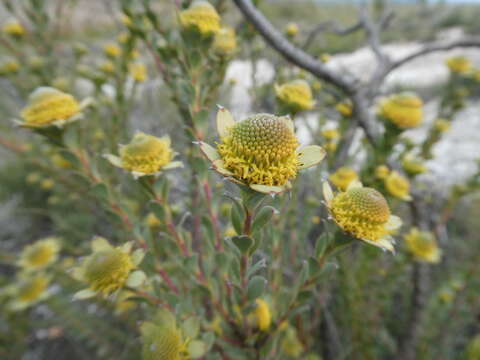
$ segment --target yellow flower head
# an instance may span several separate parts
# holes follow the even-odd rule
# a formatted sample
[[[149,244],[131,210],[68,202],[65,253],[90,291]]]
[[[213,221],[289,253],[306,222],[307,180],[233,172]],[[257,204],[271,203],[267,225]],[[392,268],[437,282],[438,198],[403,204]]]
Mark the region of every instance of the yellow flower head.
[[[72,163],[71,163],[67,160],[60,154],[58,153],[56,153],[51,156],[51,162],[56,166],[63,169],[67,169],[72,167]]]
[[[50,294],[48,290],[51,278],[43,274],[37,274],[28,276],[21,275],[17,282],[9,289],[14,299],[10,303],[8,307],[12,310],[17,311],[22,310],[47,298]]]
[[[473,74],[473,78],[476,82],[480,82],[480,69],[478,68],[474,70]]]
[[[434,130],[440,133],[444,133],[448,131],[450,129],[451,125],[449,121],[445,119],[437,119],[434,123]]]
[[[216,53],[220,55],[226,56],[232,54],[236,50],[237,44],[235,30],[230,27],[222,27],[215,35],[213,44],[213,48]]]
[[[390,172],[389,168],[385,165],[380,165],[375,168],[375,177],[380,179],[384,179],[388,176]]]
[[[428,170],[427,169],[423,162],[416,158],[411,155],[407,155],[403,157],[402,162],[402,166],[405,171],[409,174],[412,175],[416,175],[424,173]]]
[[[29,184],[33,184],[38,183],[41,179],[41,174],[37,173],[38,172],[34,172],[29,174],[28,174],[26,178],[26,182]]]
[[[457,56],[455,57],[451,57],[446,60],[446,64],[449,69],[452,73],[464,74],[469,72],[472,68],[472,64],[470,60],[467,58],[463,56]]]
[[[73,299],[82,299],[94,296],[98,293],[106,296],[114,292],[121,290],[124,286],[135,287],[139,286],[145,281],[145,274],[139,270],[133,271],[142,260],[144,255],[143,250],[139,249],[131,253],[132,243],[127,243],[119,247],[112,247],[105,238],[97,237],[92,240],[92,254],[84,259],[81,265],[74,269],[73,276],[78,280],[87,283],[89,287],[75,294]]]
[[[338,130],[336,129],[325,129],[321,131],[321,136],[327,140],[335,140],[339,138],[340,136],[340,134]]]
[[[296,36],[299,32],[299,28],[297,24],[292,22],[291,22],[287,24],[285,28],[285,32],[288,36],[292,37]]]
[[[228,227],[225,231],[224,234],[225,237],[231,237],[237,235],[237,234],[233,226]]]
[[[129,66],[129,72],[132,78],[137,82],[143,82],[147,80],[147,69],[145,65],[141,63],[134,63]]]
[[[418,260],[427,262],[432,263],[438,263],[441,258],[441,251],[438,247],[437,243],[433,234],[429,232],[424,231],[420,231],[416,228],[412,228],[409,233],[404,236],[408,251]]]
[[[400,199],[407,201],[411,201],[410,190],[410,184],[407,178],[406,178],[396,171],[392,171],[384,180],[385,187],[389,193],[391,195]]]
[[[113,74],[115,71],[115,64],[111,61],[106,60],[108,61],[104,61],[99,65],[99,69],[103,72],[107,74]]]
[[[143,360],[189,360],[190,356],[187,349],[187,342],[184,341],[182,332],[177,326],[176,321],[173,315],[165,310],[162,310],[157,314],[153,322],[144,322],[140,328],[142,336],[143,345],[142,356]]]
[[[4,33],[11,36],[17,37],[21,37],[26,34],[25,33],[25,29],[19,22],[15,20],[12,20],[8,22],[2,27],[3,34]]]
[[[161,171],[171,169],[182,166],[182,162],[172,161],[175,155],[170,146],[171,144],[170,138],[166,136],[160,138],[140,132],[137,132],[130,143],[119,147],[119,153],[120,157],[109,154],[105,156],[113,165],[124,169],[131,172],[136,177],[150,175],[158,176]]]
[[[161,222],[156,215],[152,212],[151,212],[146,216],[145,221],[146,225],[151,228],[158,228],[161,224]]]
[[[287,117],[279,117],[268,114],[258,114],[236,123],[229,111],[221,107],[217,115],[217,129],[220,136],[221,142],[216,149],[203,142],[199,143],[203,153],[212,163],[214,169],[222,175],[235,182],[249,187],[258,192],[274,194],[288,190],[291,186],[290,181],[296,177],[298,170],[316,165],[325,157],[325,152],[320,146],[307,146],[297,151],[298,141],[295,135],[292,121]]]
[[[207,1],[194,1],[188,9],[181,11],[179,15],[180,25],[185,29],[192,29],[205,36],[213,35],[220,30],[220,17],[215,8]]]
[[[22,252],[18,261],[19,266],[26,270],[37,270],[42,269],[48,266],[56,261],[58,257],[58,253],[60,249],[59,239],[53,237],[49,237],[38,241],[32,244],[25,247]]]
[[[284,353],[293,358],[298,358],[304,351],[303,345],[298,338],[297,332],[294,327],[289,326],[286,330],[285,334],[281,343],[281,348]]]
[[[353,108],[351,102],[347,101],[346,102],[342,102],[337,104],[335,107],[336,110],[344,117],[351,117],[353,112]]]
[[[480,334],[478,334],[472,338],[467,347],[467,356],[466,360],[476,360],[480,359]]]
[[[343,191],[345,191],[350,183],[354,181],[358,180],[358,176],[356,172],[352,169],[347,167],[339,167],[334,173],[330,175],[329,180],[339,189]]]
[[[122,13],[120,17],[120,22],[121,20],[122,24],[128,27],[131,27],[133,24],[133,22],[131,18],[127,15],[123,13]]]
[[[13,60],[9,59],[11,60],[6,60],[1,63],[0,66],[0,76],[3,75],[13,74],[18,72],[20,68],[20,67],[19,63],[15,60]]]
[[[328,63],[331,59],[331,55],[327,53],[324,53],[320,55],[320,60],[324,63]]]
[[[33,128],[53,126],[61,127],[71,122],[81,119],[82,115],[81,110],[88,105],[88,100],[84,101],[80,103],[71,95],[51,87],[39,87],[30,95],[26,106],[21,112],[21,116],[24,122],[20,122],[20,126]]]
[[[45,179],[40,183],[40,187],[44,190],[50,190],[54,187],[55,183],[53,179],[49,178],[46,179]]]
[[[258,328],[262,331],[266,331],[269,329],[271,322],[271,314],[270,309],[268,305],[264,300],[260,299],[256,299],[256,307],[255,312]]]
[[[395,94],[385,99],[380,103],[379,110],[380,115],[401,129],[406,129],[418,127],[423,122],[423,100],[414,94],[405,92],[406,93]]]
[[[129,40],[131,36],[129,32],[121,32],[117,37],[117,41],[122,44],[126,44]]]
[[[309,110],[313,108],[315,104],[312,94],[310,86],[305,80],[299,79],[284,84],[280,86],[275,85],[275,89],[276,95],[280,102],[286,106],[289,110],[295,113],[299,111],[305,110]]]
[[[328,182],[324,182],[323,191],[327,207],[334,220],[341,229],[352,236],[373,245],[389,251],[394,251],[392,234],[401,226],[401,222],[400,218],[391,214],[388,204],[383,195],[376,190],[371,188],[364,188],[359,182],[355,181],[349,185],[346,191],[334,195]]]
[[[32,56],[27,59],[28,65],[32,70],[38,70],[44,67],[45,63],[45,59],[43,57],[37,56]]]
[[[324,146],[327,153],[334,153],[336,151],[337,147],[337,142],[331,141],[330,141],[326,143],[325,142]]]
[[[111,58],[115,58],[121,55],[122,51],[120,47],[116,44],[114,43],[110,43],[103,46],[103,50],[105,55]]]

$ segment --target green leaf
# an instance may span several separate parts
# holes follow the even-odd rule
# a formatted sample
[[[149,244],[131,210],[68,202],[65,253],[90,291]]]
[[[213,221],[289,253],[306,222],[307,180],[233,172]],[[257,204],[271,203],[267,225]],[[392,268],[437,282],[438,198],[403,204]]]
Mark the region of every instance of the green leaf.
[[[182,328],[184,335],[188,338],[193,339],[197,337],[200,329],[200,322],[198,318],[196,317],[190,317],[182,323]]]
[[[233,204],[231,210],[231,221],[234,228],[237,234],[242,234],[243,232],[243,225],[245,216],[243,207],[239,199],[234,199]]]
[[[266,268],[266,261],[263,257],[263,259],[259,260],[256,264],[249,268],[247,272],[247,277],[249,278],[257,272],[264,268]]]
[[[208,332],[203,334],[202,339],[204,342],[206,346],[206,351],[210,351],[210,350],[213,345],[215,341],[215,334],[211,332]]]
[[[254,244],[254,240],[250,237],[246,235],[241,235],[239,236],[234,236],[232,237],[232,241],[243,254],[246,254],[252,246]]]
[[[156,202],[151,202],[149,206],[151,211],[158,217],[158,219],[162,221],[163,223],[165,220],[165,211],[164,206]]]
[[[259,297],[263,294],[267,281],[264,277],[260,276],[256,276],[252,277],[250,281],[248,283],[247,291],[247,295],[248,299],[252,301]]]
[[[325,252],[331,241],[331,238],[327,232],[324,232],[317,240],[315,244],[315,249],[314,253],[316,258],[320,258]]]
[[[103,183],[98,183],[91,187],[91,193],[97,198],[103,201],[108,202],[109,200],[109,193],[107,185]]]
[[[203,341],[197,340],[192,340],[188,345],[188,352],[192,359],[196,359],[200,358],[204,356],[207,350],[207,346],[206,345]]]
[[[271,206],[265,206],[259,210],[255,216],[252,227],[252,231],[254,232],[259,230],[265,226],[272,218],[278,211],[273,207]]]

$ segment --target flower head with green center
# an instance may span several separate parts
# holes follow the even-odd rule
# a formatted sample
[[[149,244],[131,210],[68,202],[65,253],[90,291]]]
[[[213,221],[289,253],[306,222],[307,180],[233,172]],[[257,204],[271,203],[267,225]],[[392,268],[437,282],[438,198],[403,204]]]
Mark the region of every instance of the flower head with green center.
[[[50,237],[38,241],[33,244],[26,246],[23,250],[18,261],[18,265],[27,271],[43,269],[56,261],[58,257],[58,253],[60,249],[59,238]]]
[[[132,78],[137,82],[145,82],[147,79],[147,69],[145,65],[141,63],[134,63],[129,66],[129,73]]]
[[[292,121],[287,117],[279,117],[268,114],[259,114],[251,116],[241,122],[235,122],[229,111],[224,108],[220,108],[217,115],[217,129],[220,136],[221,142],[216,149],[203,142],[199,143],[203,153],[212,163],[214,169],[222,175],[234,182],[248,187],[259,192],[273,194],[283,192],[291,188],[290,180],[294,179],[297,175],[298,170],[314,166],[321,162],[325,155],[325,151],[320,146],[308,146],[298,150],[298,141],[295,135]]]
[[[406,201],[410,201],[412,199],[410,195],[410,183],[406,177],[395,171],[392,171],[384,180],[385,187],[389,193],[391,195],[398,198]]]
[[[420,231],[416,228],[412,228],[409,233],[404,236],[408,251],[418,260],[427,262],[432,263],[438,263],[441,258],[441,251],[438,246],[434,236],[432,233],[424,231]]]
[[[327,140],[335,140],[339,138],[340,136],[339,130],[332,128],[328,129],[323,129],[321,132],[322,137],[326,139]]]
[[[455,57],[451,57],[446,60],[446,64],[449,69],[452,73],[462,74],[466,74],[467,73],[472,69],[472,65],[471,61],[467,58],[463,56],[459,56]]]
[[[427,169],[423,162],[409,153],[402,158],[402,166],[405,171],[409,174],[412,175],[416,175],[424,173],[428,170]]]
[[[334,220],[341,229],[352,236],[373,245],[394,252],[394,241],[391,235],[401,226],[401,222],[400,218],[391,214],[388,204],[383,195],[376,190],[371,188],[365,188],[357,181],[352,181],[346,191],[335,195],[327,181],[323,186],[324,197],[329,212]]]
[[[345,102],[341,102],[336,105],[335,108],[343,117],[351,117],[353,113],[353,109],[352,105],[350,101],[343,101]]]
[[[289,22],[285,27],[285,35],[286,33],[289,37],[293,37],[296,36],[299,32],[299,28],[297,24],[292,22]]]
[[[89,98],[80,103],[71,95],[51,87],[38,87],[29,97],[27,105],[21,112],[22,121],[16,121],[20,126],[30,128],[40,128],[52,126],[62,127],[69,123],[76,121],[82,118],[82,111],[90,102]]]
[[[406,129],[418,127],[423,122],[423,100],[413,93],[404,92],[406,93],[402,93],[393,95],[381,101],[379,107],[378,111],[381,116],[398,127],[400,129]]]
[[[334,173],[330,175],[329,180],[339,189],[343,191],[345,191],[350,183],[354,181],[358,180],[358,174],[353,169],[346,167],[339,167]]]
[[[275,84],[275,89],[276,95],[281,104],[285,106],[288,110],[294,113],[305,110],[310,110],[314,107],[315,103],[313,99],[312,92],[309,84],[305,80],[299,79],[284,84],[279,86]]]
[[[50,295],[49,287],[51,278],[44,274],[40,273],[33,276],[31,275],[26,276],[22,273],[16,282],[7,288],[7,294],[11,295],[13,299],[8,305],[8,308],[14,311],[22,310],[43,300],[49,297]]]
[[[24,27],[18,21],[14,20],[11,20],[4,24],[2,28],[2,32],[8,35],[19,38],[23,36],[26,32]]]
[[[76,293],[73,299],[85,299],[100,294],[106,296],[119,291],[125,286],[132,287],[138,287],[145,281],[145,274],[140,270],[135,270],[142,260],[144,255],[143,250],[139,249],[132,252],[132,243],[126,243],[122,246],[118,247],[111,246],[105,238],[97,237],[92,240],[92,254],[84,259],[80,266],[76,267],[73,272],[73,276],[78,280],[87,283],[89,287]]]
[[[187,29],[191,29],[199,33],[204,36],[209,36],[214,34],[220,30],[220,17],[215,8],[207,1],[194,1],[189,8],[180,12],[179,18],[182,28]]]
[[[140,132],[137,132],[130,143],[126,145],[121,145],[119,149],[119,156],[108,154],[104,155],[109,162],[114,165],[130,172],[136,178],[149,175],[158,176],[162,171],[179,167],[183,164],[178,161],[172,161],[175,155],[176,155],[170,147],[171,143],[170,138],[166,136],[160,138]]]
[[[222,27],[215,35],[213,46],[214,51],[218,54],[222,56],[227,56],[232,54],[236,50],[237,46],[235,31],[232,27]]]
[[[266,331],[269,329],[271,322],[271,312],[268,304],[265,300],[261,299],[256,299],[256,303],[255,314],[257,322],[258,328],[262,331]]]
[[[143,345],[142,356],[142,360],[189,360],[190,356],[187,347],[187,341],[184,340],[182,332],[177,326],[174,316],[169,312],[165,310],[160,310],[157,314],[152,322],[144,322],[140,328],[142,336]]]

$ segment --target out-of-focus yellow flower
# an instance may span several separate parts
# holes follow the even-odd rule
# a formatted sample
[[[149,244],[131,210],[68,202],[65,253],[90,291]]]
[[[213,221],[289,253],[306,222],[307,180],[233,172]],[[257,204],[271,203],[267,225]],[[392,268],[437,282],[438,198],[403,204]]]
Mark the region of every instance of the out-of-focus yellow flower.
[[[132,20],[129,16],[125,14],[121,14],[120,19],[120,20],[124,26],[131,27],[133,24]]]
[[[38,70],[44,67],[45,65],[45,60],[43,57],[37,56],[32,56],[27,59],[28,66],[33,70]]]
[[[140,52],[136,49],[133,49],[129,54],[130,59],[136,59],[140,56]]]
[[[340,134],[338,130],[333,128],[329,129],[323,129],[321,132],[322,137],[326,139],[327,140],[335,140],[339,138],[340,136]]]
[[[43,273],[33,275],[28,275],[23,274],[17,279],[16,283],[9,287],[7,291],[13,298],[11,302],[8,304],[8,308],[13,311],[19,311],[29,307],[47,298],[51,295],[49,289],[51,278]]]
[[[143,82],[147,80],[147,69],[145,65],[141,63],[134,63],[129,66],[129,72],[132,78],[137,82]]]
[[[130,143],[119,147],[119,157],[111,154],[106,154],[105,157],[112,164],[123,169],[131,172],[133,176],[137,178],[142,176],[151,175],[158,176],[162,171],[171,169],[181,167],[182,163],[178,161],[172,161],[176,154],[171,148],[171,141],[168,135],[160,138],[140,132],[137,132]]]
[[[434,123],[434,130],[440,133],[444,133],[448,131],[450,129],[451,125],[449,121],[445,119],[437,119]]]
[[[187,341],[184,340],[182,332],[177,326],[174,316],[166,310],[161,310],[156,316],[153,322],[144,322],[140,327],[143,345],[142,356],[143,360],[189,360],[190,356],[187,347]]]
[[[472,338],[467,347],[467,351],[466,352],[467,356],[467,360],[476,360],[480,359],[480,334],[478,334]]]
[[[325,149],[327,152],[328,153],[334,153],[336,151],[338,144],[337,146],[337,142],[331,141],[330,141],[325,144],[324,145]]]
[[[412,93],[405,92],[398,94],[394,94],[380,102],[378,111],[380,115],[401,129],[406,129],[418,127],[423,122],[423,102],[421,98]]]
[[[18,37],[18,38],[24,36],[26,32],[25,28],[19,22],[15,20],[11,20],[6,23],[2,28],[3,33],[4,33],[11,36]]]
[[[19,63],[15,60],[10,59],[3,61],[0,65],[0,76],[5,75],[14,74],[18,72],[20,68],[20,67]]]
[[[61,76],[53,79],[51,83],[52,87],[64,92],[70,89],[70,82],[68,78],[66,77]]]
[[[299,32],[299,28],[297,24],[292,22],[289,22],[285,27],[285,32],[288,36],[292,37],[296,36]]]
[[[129,299],[136,296],[134,292],[126,290],[122,290],[124,291],[121,291],[116,300],[115,307],[115,314],[118,315],[125,313],[135,308],[137,304],[137,302],[130,300]]]
[[[298,338],[295,328],[289,326],[286,330],[285,334],[281,342],[281,348],[283,352],[289,356],[294,358],[298,358],[304,351],[303,345]]]
[[[121,55],[122,51],[120,47],[116,44],[114,43],[110,43],[103,46],[103,50],[105,55],[111,58],[116,58]]]
[[[315,79],[312,83],[312,88],[313,90],[318,92],[319,91],[320,91],[322,87],[322,83],[320,81],[316,80]]]
[[[58,238],[52,237],[48,237],[25,247],[20,255],[19,259],[17,264],[25,270],[30,271],[34,271],[45,268],[53,263],[57,260],[60,249],[60,242]]]
[[[410,195],[410,183],[407,178],[406,178],[396,171],[392,171],[384,180],[385,187],[389,193],[391,195],[398,198],[406,201],[410,201],[412,199]]]
[[[427,169],[423,162],[409,154],[409,155],[404,156],[401,163],[403,168],[408,174],[412,175],[416,175],[424,173],[428,170]]]
[[[410,230],[410,232],[404,236],[408,251],[418,260],[427,262],[432,263],[438,263],[441,258],[441,251],[438,246],[434,236],[431,232],[421,231],[415,227]]]
[[[161,223],[161,222],[156,215],[152,212],[151,212],[146,216],[145,221],[146,225],[151,228],[156,228],[160,227]]]
[[[329,212],[334,220],[341,229],[352,236],[373,245],[394,252],[394,240],[391,235],[395,233],[402,223],[400,218],[391,214],[388,204],[383,195],[376,190],[371,188],[365,188],[357,181],[352,181],[345,192],[341,192],[335,195],[327,181],[323,186],[324,198]]]
[[[191,29],[205,36],[213,35],[220,30],[220,17],[215,8],[207,1],[194,1],[189,8],[180,12],[179,18],[182,28],[187,29]]]
[[[237,234],[234,228],[232,227],[234,226],[230,226],[225,230],[224,235],[226,237],[231,237],[237,235]]]
[[[451,57],[446,60],[446,64],[449,69],[452,73],[462,74],[466,74],[467,73],[472,69],[472,65],[471,61],[467,58],[463,56],[458,56],[454,57]]]
[[[117,41],[122,44],[124,44],[128,42],[130,38],[130,33],[126,32],[121,32],[117,37]]]
[[[473,78],[476,82],[480,82],[480,67],[479,69],[475,69],[473,72]]]
[[[49,178],[46,179],[45,179],[40,183],[40,187],[44,190],[50,190],[54,187],[55,183],[53,179]]]
[[[375,177],[380,179],[384,179],[388,176],[390,172],[389,168],[385,165],[380,165],[375,168]]]
[[[324,63],[328,63],[331,59],[331,55],[327,53],[324,53],[320,55],[320,60]]]
[[[84,44],[78,42],[73,45],[73,51],[76,57],[81,57],[87,54],[89,50],[88,49]]]
[[[72,164],[61,155],[58,153],[56,153],[51,156],[51,162],[56,166],[63,169],[67,169],[72,167]]]
[[[334,173],[330,175],[329,179],[336,187],[342,191],[344,191],[348,188],[349,184],[353,181],[357,181],[358,179],[358,174],[353,169],[346,167],[339,167]]]
[[[92,297],[98,294],[107,296],[122,289],[124,286],[135,287],[142,285],[146,277],[144,273],[140,270],[135,270],[143,259],[145,252],[141,249],[137,249],[132,254],[132,242],[125,243],[122,247],[112,247],[105,238],[97,237],[92,240],[91,246],[92,250],[92,254],[84,259],[81,265],[73,269],[73,277],[78,280],[88,284],[88,288],[80,291],[74,295],[74,299],[84,299]]]
[[[353,112],[353,108],[351,102],[349,101],[345,101],[347,102],[342,102],[337,104],[335,107],[336,110],[344,117],[351,117]]]
[[[237,46],[236,36],[235,31],[232,27],[222,27],[215,35],[213,44],[213,48],[216,53],[220,55],[227,56],[231,54],[236,50]]]
[[[90,99],[86,99],[80,103],[71,95],[51,87],[39,87],[30,95],[26,106],[21,112],[21,116],[24,122],[18,122],[20,126],[32,128],[46,127],[51,126],[62,127],[67,124],[78,120],[82,118],[82,110],[90,103]]]
[[[316,225],[320,224],[321,220],[322,219],[318,216],[313,216],[311,219],[312,223]]]
[[[270,309],[267,303],[267,302],[262,299],[256,299],[256,305],[255,312],[258,328],[262,331],[266,331],[269,329],[271,322],[271,314]]]
[[[38,172],[34,172],[29,174],[28,174],[26,178],[26,182],[29,184],[34,184],[39,182],[41,178],[41,174],[37,173]]]
[[[440,290],[438,294],[439,298],[443,304],[451,304],[455,296],[455,293],[449,288],[445,288],[441,290]]]
[[[284,192],[291,188],[290,180],[294,179],[297,175],[298,170],[314,166],[321,162],[325,155],[325,151],[320,146],[308,146],[298,150],[298,141],[295,135],[292,121],[287,117],[279,117],[269,114],[259,114],[251,116],[241,122],[236,122],[228,110],[224,108],[220,108],[217,114],[217,130],[220,136],[221,142],[216,149],[203,142],[199,143],[202,152],[212,164],[213,168],[223,176],[236,183],[247,186],[256,191],[271,194]]]
[[[99,65],[99,69],[103,72],[107,74],[113,74],[115,71],[115,64],[111,61],[104,61]]]
[[[315,104],[312,94],[310,86],[305,80],[299,79],[284,84],[279,86],[275,83],[275,89],[276,95],[280,102],[286,106],[289,110],[295,113],[301,111],[305,110],[309,110],[313,108]]]

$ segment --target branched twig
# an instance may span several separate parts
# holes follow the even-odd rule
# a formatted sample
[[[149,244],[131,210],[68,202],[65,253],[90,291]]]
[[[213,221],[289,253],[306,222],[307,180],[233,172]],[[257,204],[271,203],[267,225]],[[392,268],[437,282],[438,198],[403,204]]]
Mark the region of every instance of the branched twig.
[[[311,30],[306,39],[302,47],[305,51],[310,47],[317,36],[322,33],[332,33],[339,36],[343,36],[348,35],[357,31],[362,28],[362,24],[359,22],[355,24],[348,27],[342,27],[338,22],[334,21],[328,21],[318,25],[312,30]]]

